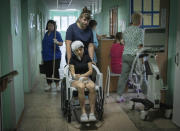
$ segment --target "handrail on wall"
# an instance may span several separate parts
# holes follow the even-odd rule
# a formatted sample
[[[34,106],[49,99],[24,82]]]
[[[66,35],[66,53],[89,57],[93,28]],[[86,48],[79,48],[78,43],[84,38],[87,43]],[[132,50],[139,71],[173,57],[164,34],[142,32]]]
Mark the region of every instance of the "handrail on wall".
[[[4,75],[0,77],[0,131],[4,130],[3,129],[2,113],[2,106],[1,103],[2,105],[1,100],[1,93],[7,88],[7,84],[12,81],[12,78],[19,73],[16,71],[11,71],[13,72],[9,72],[9,73]]]
[[[9,72],[9,73],[4,75],[0,77],[0,92],[2,92],[7,88],[7,84],[10,82],[11,82],[13,77],[19,73],[16,71],[11,71],[13,72]]]

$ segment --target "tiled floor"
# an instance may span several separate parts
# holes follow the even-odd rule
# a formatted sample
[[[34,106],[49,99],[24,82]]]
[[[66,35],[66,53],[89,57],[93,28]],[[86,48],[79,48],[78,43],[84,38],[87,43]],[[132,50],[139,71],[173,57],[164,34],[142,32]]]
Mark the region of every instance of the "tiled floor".
[[[131,121],[132,119],[132,121],[135,125],[140,131],[180,131],[180,128],[177,127],[171,120],[172,119],[166,119],[162,110],[161,111],[157,110],[150,110],[149,113],[150,118],[147,121],[141,120],[140,115],[141,110],[144,108],[142,104],[138,103],[136,103],[135,110],[131,110],[132,108],[132,103],[130,100],[129,102],[121,103],[120,105],[121,107],[128,116]],[[136,94],[130,93],[128,93],[124,95],[126,96],[130,96],[131,97]]]
[[[33,89],[31,93],[27,94],[25,94],[25,106],[24,115],[18,131],[74,131],[83,130],[82,126],[75,121],[73,120],[71,124],[67,123],[67,121],[63,118],[60,107],[60,93],[58,93],[54,90],[51,92],[44,92],[43,89],[45,85],[45,81],[42,77],[41,80],[37,86]],[[118,130],[127,131],[176,131],[180,130],[169,120],[165,119],[157,119],[153,121],[149,122],[140,120],[138,110],[131,111],[128,107],[128,103],[119,104],[115,103],[115,94],[111,94],[109,98],[106,100],[106,104],[104,106],[104,121],[96,123],[97,130],[102,131],[120,131]],[[88,128],[84,130],[93,130],[90,128]],[[96,130],[96,128],[93,129]],[[166,126],[163,125],[165,124]]]

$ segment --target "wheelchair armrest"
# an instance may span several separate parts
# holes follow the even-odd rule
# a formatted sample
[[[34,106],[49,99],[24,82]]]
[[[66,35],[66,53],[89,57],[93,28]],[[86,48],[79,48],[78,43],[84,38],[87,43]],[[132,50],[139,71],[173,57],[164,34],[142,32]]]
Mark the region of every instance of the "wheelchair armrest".
[[[99,86],[103,87],[102,82],[103,84],[103,75],[95,65],[92,65],[93,68],[96,72],[96,80],[95,84]],[[64,74],[66,78],[66,83],[67,87],[70,87],[69,80],[69,65],[66,65],[64,69]]]
[[[70,87],[69,78],[69,65],[66,65],[64,68],[64,74],[66,81],[66,86],[69,87]]]
[[[98,73],[96,76],[96,80],[95,84],[100,87],[103,87],[103,74],[102,73]]]
[[[99,70],[96,65],[92,64],[93,69],[96,71],[96,79],[95,84],[99,86],[99,87],[103,87],[103,83],[102,85],[103,81],[103,75]]]
[[[92,64],[93,69],[95,70],[97,74],[100,74],[101,73],[97,67],[96,65]]]

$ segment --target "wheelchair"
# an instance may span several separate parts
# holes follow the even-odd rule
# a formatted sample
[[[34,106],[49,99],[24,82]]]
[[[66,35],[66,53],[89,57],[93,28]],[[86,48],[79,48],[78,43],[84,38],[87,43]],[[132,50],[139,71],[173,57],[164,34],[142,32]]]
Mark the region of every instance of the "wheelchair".
[[[66,65],[64,69],[64,77],[61,83],[61,109],[64,117],[67,119],[68,123],[71,123],[72,119],[72,116],[74,112],[75,119],[80,123],[81,123],[78,116],[77,115],[77,109],[81,107],[80,106],[78,99],[78,92],[76,88],[75,87],[71,87],[69,79],[70,79],[71,75],[69,69],[69,65]],[[95,84],[96,95],[95,110],[95,114],[98,122],[103,120],[104,104],[104,95],[103,86],[102,81],[103,83],[103,77],[102,73],[100,73],[99,69],[94,65],[92,65],[93,69],[93,73],[95,73],[95,79],[93,80]],[[89,92],[86,88],[85,91],[85,97],[87,97]],[[86,106],[89,106],[89,104],[86,104]]]

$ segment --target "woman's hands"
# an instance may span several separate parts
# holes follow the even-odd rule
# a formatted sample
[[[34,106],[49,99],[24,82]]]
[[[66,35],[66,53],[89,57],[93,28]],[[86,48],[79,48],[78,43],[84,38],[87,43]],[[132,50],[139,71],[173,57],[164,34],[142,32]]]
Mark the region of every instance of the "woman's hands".
[[[80,76],[80,74],[74,74],[73,76],[75,80],[79,80]]]
[[[125,44],[123,39],[119,42],[124,45]]]
[[[80,74],[74,74],[73,77],[73,79],[78,80],[79,80],[80,76]]]
[[[56,41],[58,40],[54,38],[53,41],[56,45],[57,44],[60,42]]]
[[[85,81],[88,80],[88,77],[84,77],[79,74],[74,74],[73,77],[75,80]]]
[[[63,43],[58,41],[58,40],[54,38],[53,41],[53,42],[59,46],[62,46]]]

